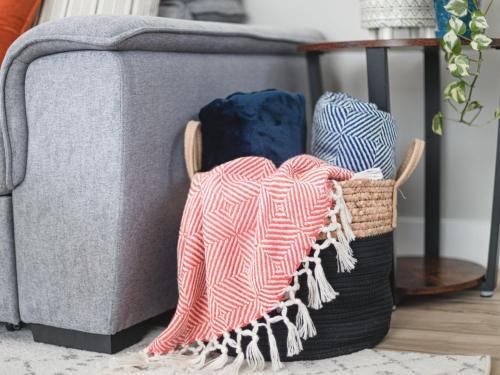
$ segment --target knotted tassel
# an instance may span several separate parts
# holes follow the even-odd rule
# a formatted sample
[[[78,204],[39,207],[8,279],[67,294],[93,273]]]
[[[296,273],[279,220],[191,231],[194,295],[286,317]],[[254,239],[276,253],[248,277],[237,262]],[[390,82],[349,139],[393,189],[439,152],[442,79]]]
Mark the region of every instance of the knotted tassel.
[[[296,302],[298,309],[296,319],[296,325],[300,336],[304,339],[312,338],[317,335],[317,332],[306,305],[298,298]]]
[[[355,267],[357,260],[353,256],[352,250],[349,245],[346,245],[339,241],[333,239],[333,243],[337,253],[337,257],[338,271],[343,273],[346,272],[351,272]]]
[[[227,355],[228,349],[224,346],[221,350],[221,354],[216,358],[209,362],[203,369],[203,371],[207,371],[208,372],[218,370],[225,366],[227,363],[229,358],[228,353]]]
[[[340,216],[342,228],[337,230],[336,233],[342,233],[345,237],[347,241],[347,243],[351,242],[355,240],[355,236],[352,230],[351,225],[352,221],[352,217],[345,205],[345,203],[342,204],[339,211],[340,212]]]
[[[276,340],[273,334],[269,320],[268,321],[269,318],[266,314],[266,319],[267,325],[266,325],[269,344],[271,361],[272,363],[272,367],[273,371],[278,371],[283,368],[283,364],[281,362],[279,353]]]
[[[237,355],[233,361],[229,364],[221,371],[220,372],[221,375],[238,375],[241,368],[244,362],[244,355],[240,347],[238,351],[238,349],[236,350],[237,354]]]
[[[336,292],[328,281],[325,275],[321,262],[321,258],[317,258],[316,265],[314,271],[319,290],[321,297],[321,301],[325,303],[329,302],[333,300],[337,297],[338,293]]]
[[[321,302],[320,292],[319,292],[317,280],[315,279],[312,271],[308,268],[306,271],[307,275],[308,297],[308,306],[316,310],[321,309],[323,306]]]
[[[247,362],[250,368],[254,371],[260,371],[264,369],[265,365],[265,361],[263,356],[258,346],[259,337],[256,333],[252,334],[252,338],[251,342],[247,345],[246,350],[246,356]]]
[[[341,226],[336,230],[337,236],[341,234],[345,235],[347,242],[348,243],[355,240],[355,236],[352,230],[351,226],[352,220],[352,216],[347,208],[343,195],[343,191],[341,186],[337,181],[333,181],[335,188],[335,207],[334,211],[338,212],[340,217],[340,222]]]
[[[205,350],[202,351],[202,352],[196,355],[195,356],[194,358],[190,360],[190,365],[193,369],[197,369],[198,370],[204,367],[206,362],[207,355],[207,351]]]
[[[296,326],[285,316],[283,319],[286,325],[288,330],[287,339],[287,356],[290,357],[294,356],[300,353],[303,349],[302,342],[298,331]]]
[[[203,345],[199,353],[200,354],[195,355],[193,359],[190,360],[190,367],[196,370],[200,370],[201,369],[205,366],[207,357],[208,357],[208,354],[216,350],[216,346],[217,340],[216,338],[212,338],[212,339],[207,345]]]

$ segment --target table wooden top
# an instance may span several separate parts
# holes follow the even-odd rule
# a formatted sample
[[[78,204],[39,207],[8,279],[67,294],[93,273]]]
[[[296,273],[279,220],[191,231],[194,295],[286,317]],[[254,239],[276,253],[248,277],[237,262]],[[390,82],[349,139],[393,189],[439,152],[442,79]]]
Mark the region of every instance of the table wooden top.
[[[434,47],[439,45],[439,39],[433,38],[419,38],[415,39],[400,39],[378,40],[365,40],[349,41],[327,42],[299,45],[299,52],[328,52],[340,49],[357,48],[398,48],[421,47]],[[500,49],[500,38],[494,38],[490,48]],[[467,45],[470,43],[464,40],[463,44]]]

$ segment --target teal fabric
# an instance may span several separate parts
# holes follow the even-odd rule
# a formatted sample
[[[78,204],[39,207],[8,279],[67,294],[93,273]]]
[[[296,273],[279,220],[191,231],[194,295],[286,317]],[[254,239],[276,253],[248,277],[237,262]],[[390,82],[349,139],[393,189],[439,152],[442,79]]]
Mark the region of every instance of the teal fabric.
[[[253,93],[235,93],[224,99],[215,100],[202,109],[199,115],[202,126],[202,170],[207,171],[218,165],[237,158],[247,156],[258,156],[265,157],[271,160],[278,166],[291,157],[305,153],[306,133],[305,100],[302,94],[285,92],[272,89]]]

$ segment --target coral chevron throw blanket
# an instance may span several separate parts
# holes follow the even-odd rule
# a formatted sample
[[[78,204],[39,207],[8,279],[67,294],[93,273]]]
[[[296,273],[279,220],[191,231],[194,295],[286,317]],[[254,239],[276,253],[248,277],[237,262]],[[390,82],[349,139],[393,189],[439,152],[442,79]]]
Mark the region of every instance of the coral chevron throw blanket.
[[[148,354],[185,353],[189,350],[197,355],[199,367],[220,368],[231,362],[227,357],[228,347],[233,347],[238,355],[232,364],[239,368],[245,357],[252,366],[263,361],[256,345],[248,345],[245,354],[239,347],[242,335],[256,336],[260,327],[272,332],[271,325],[276,319],[285,321],[289,329],[289,351],[292,356],[302,349],[301,338],[311,337],[316,333],[304,304],[293,297],[298,288],[291,284],[305,262],[315,262],[311,253],[311,245],[317,254],[323,248],[315,243],[321,232],[331,232],[341,227],[334,218],[341,215],[347,222],[349,215],[333,202],[343,198],[333,193],[336,182],[352,178],[352,172],[328,164],[311,156],[303,155],[290,159],[277,169],[269,159],[255,157],[240,158],[194,176],[182,219],[178,249],[178,270],[179,300],[176,313],[169,326],[147,349]],[[310,270],[305,270],[312,277],[309,305],[317,308],[337,296],[317,266],[315,279]],[[267,315],[278,307],[282,308],[296,303],[303,313],[292,323],[284,314],[271,318]],[[328,233],[331,242],[341,247],[354,237],[338,229],[335,239]],[[206,355],[217,350],[223,354],[210,362]],[[274,367],[281,367],[277,353],[272,353]],[[254,330],[241,330],[249,324],[253,324]],[[230,332],[237,332],[237,340],[230,337]],[[256,321],[265,317],[264,324]],[[348,258],[347,264],[354,264]]]

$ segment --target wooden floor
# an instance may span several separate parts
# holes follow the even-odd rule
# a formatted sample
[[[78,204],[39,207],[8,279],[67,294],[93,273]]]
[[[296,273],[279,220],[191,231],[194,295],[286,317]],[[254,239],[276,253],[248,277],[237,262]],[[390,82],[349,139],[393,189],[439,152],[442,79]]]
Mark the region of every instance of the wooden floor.
[[[423,352],[441,354],[456,354],[471,355],[488,354],[492,356],[492,374],[500,375],[500,288],[493,298],[481,298],[478,291],[468,291],[447,296],[412,299],[402,303],[394,314],[389,334],[386,339],[377,347],[383,349]]]

